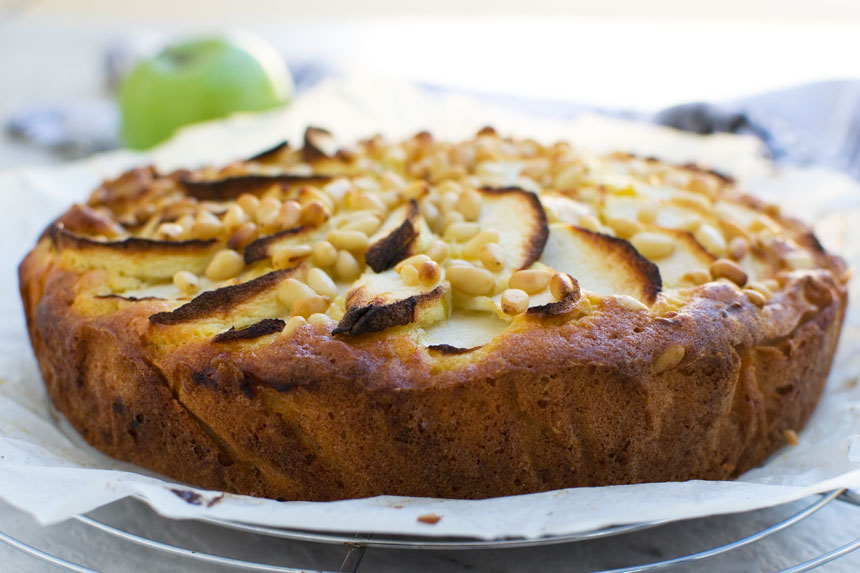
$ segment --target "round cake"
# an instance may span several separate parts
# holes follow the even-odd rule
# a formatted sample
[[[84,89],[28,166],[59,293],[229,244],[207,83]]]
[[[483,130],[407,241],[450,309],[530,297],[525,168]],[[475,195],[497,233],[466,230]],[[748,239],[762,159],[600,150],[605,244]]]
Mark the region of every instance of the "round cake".
[[[733,477],[761,463],[803,427],[821,395],[839,337],[849,275],[842,260],[824,250],[808,227],[738,190],[729,177],[691,165],[678,166],[627,154],[591,156],[564,144],[505,138],[488,127],[466,142],[441,142],[424,132],[397,144],[375,137],[340,149],[327,131],[309,127],[302,148],[281,145],[230,165],[162,173],[152,167],[135,169],[107,182],[49,225],[18,271],[32,345],[52,402],[90,444],[107,454],[193,485],[284,500],[329,500],[385,494],[455,498],[482,498],[581,486]]]

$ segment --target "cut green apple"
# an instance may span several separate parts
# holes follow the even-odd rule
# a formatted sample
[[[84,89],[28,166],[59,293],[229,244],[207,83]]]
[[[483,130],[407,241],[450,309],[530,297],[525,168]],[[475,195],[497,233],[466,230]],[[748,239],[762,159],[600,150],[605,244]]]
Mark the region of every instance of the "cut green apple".
[[[166,139],[178,128],[185,125],[226,116],[238,111],[260,111],[286,104],[293,91],[292,80],[280,55],[272,46],[260,38],[248,33],[236,33],[225,36],[197,39],[169,46],[155,57],[139,62],[120,87],[121,135],[126,146],[136,149],[146,149]]]

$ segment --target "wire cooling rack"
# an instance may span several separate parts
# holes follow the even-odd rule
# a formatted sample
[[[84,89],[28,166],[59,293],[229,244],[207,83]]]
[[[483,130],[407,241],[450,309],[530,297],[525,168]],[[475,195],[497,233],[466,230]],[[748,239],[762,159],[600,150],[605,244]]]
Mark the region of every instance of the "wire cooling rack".
[[[305,542],[342,545],[346,551],[338,572],[357,572],[366,551],[374,549],[427,550],[480,550],[530,547],[578,542],[624,535],[662,525],[668,522],[651,522],[612,527],[588,532],[535,539],[505,539],[489,541],[464,538],[439,538],[369,534],[341,534],[277,528],[211,519],[199,519],[204,523],[249,534]],[[860,507],[860,493],[850,490],[838,489],[820,495],[812,502],[785,518],[744,537],[715,547],[669,559],[607,570],[603,573],[649,572],[696,563],[753,544],[802,521],[835,501]],[[74,518],[79,523],[119,539],[142,546],[150,550],[211,565],[232,568],[243,571],[290,573],[329,573],[333,572],[275,565],[198,551],[178,545],[174,545],[126,530],[88,515],[81,515]],[[99,573],[95,570],[39,549],[0,531],[0,541],[38,560],[66,570],[84,573]],[[850,542],[787,569],[782,573],[807,571],[846,555],[860,547],[860,537]]]

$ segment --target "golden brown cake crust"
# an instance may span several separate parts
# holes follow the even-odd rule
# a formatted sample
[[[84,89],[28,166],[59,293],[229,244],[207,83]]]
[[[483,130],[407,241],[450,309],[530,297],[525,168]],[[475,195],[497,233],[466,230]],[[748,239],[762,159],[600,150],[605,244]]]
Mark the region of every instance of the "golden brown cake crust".
[[[191,334],[196,326],[184,322],[244,304],[214,291],[189,310],[179,311],[175,300],[86,294],[108,282],[109,269],[69,265],[49,231],[19,267],[20,284],[31,339],[50,398],[83,437],[101,451],[190,484],[277,499],[328,500],[385,494],[461,498],[480,498],[582,486],[696,479],[729,479],[758,464],[786,442],[786,430],[801,430],[818,402],[834,355],[847,300],[845,264],[825,252],[800,223],[774,215],[816,258],[815,268],[801,273],[782,270],[774,275],[777,283],[765,305],[723,278],[684,291],[683,303],[649,313],[616,297],[585,297],[556,315],[522,314],[490,342],[470,351],[423,344],[397,327],[359,335],[333,334],[333,325],[306,323],[286,336],[285,321],[273,316],[231,327],[213,337]],[[95,216],[81,217],[79,208],[64,220],[84,220],[75,231],[110,228]],[[274,277],[266,276],[230,288],[257,296]],[[294,271],[276,271],[279,281]]]

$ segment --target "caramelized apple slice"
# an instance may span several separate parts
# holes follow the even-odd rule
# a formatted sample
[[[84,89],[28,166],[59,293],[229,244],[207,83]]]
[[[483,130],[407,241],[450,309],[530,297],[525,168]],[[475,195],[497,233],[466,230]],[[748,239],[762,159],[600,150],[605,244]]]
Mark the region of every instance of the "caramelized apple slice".
[[[244,258],[247,265],[263,259],[272,257],[280,251],[291,246],[306,244],[310,244],[314,236],[315,229],[307,227],[297,227],[264,236],[257,239],[247,245],[244,251]],[[322,236],[323,230],[317,233]]]
[[[331,132],[321,128],[315,127],[308,127],[305,132],[304,137],[304,146],[302,150],[302,154],[305,161],[309,163],[322,159],[326,159],[335,157],[337,150],[337,144]]]
[[[328,175],[302,175],[284,173],[280,174],[257,174],[237,175],[215,180],[210,180],[183,178],[179,180],[189,196],[202,200],[221,201],[234,200],[244,193],[260,193],[277,184],[288,185],[319,185],[329,181],[333,178]]]
[[[500,237],[499,245],[508,256],[509,269],[512,271],[526,268],[539,259],[547,241],[549,230],[544,210],[536,194],[514,187],[498,189],[481,189],[483,200],[478,221],[482,228],[498,231]]]
[[[103,242],[76,235],[60,227],[54,227],[49,233],[56,248],[60,253],[63,264],[69,267],[81,269],[97,268],[111,270],[121,275],[155,281],[170,279],[179,270],[186,270],[199,275],[203,273],[212,256],[219,247],[215,240],[162,241],[133,237],[118,241]]]
[[[370,239],[370,244],[365,253],[365,259],[368,266],[379,274],[419,251],[422,232],[426,238],[429,234],[429,229],[420,214],[418,203],[412,198],[409,202],[394,210],[382,226]]]
[[[661,277],[657,266],[640,255],[628,241],[564,224],[552,224],[550,228],[550,235],[540,261],[555,270],[569,274],[576,279],[582,290],[603,295],[627,295],[647,304],[653,304],[662,287]]]
[[[277,290],[280,284],[288,278],[302,276],[306,269],[303,265],[294,268],[273,271],[249,281],[235,285],[226,286],[210,291],[203,292],[190,301],[171,311],[157,313],[150,316],[149,320],[152,324],[167,325],[175,325],[196,322],[235,326],[234,319],[240,317],[243,324],[238,326],[246,326],[262,320],[283,314],[283,308],[277,297]]]
[[[391,269],[380,273],[368,272],[358,279],[346,294],[346,313],[334,330],[334,334],[344,333],[354,335],[380,331],[390,327],[409,324],[426,325],[448,318],[450,304],[450,285],[445,281],[433,287],[405,285],[395,270]]]
[[[290,151],[289,141],[285,140],[269,148],[258,153],[247,159],[248,162],[269,163],[275,163]]]
[[[555,192],[542,193],[540,200],[546,211],[550,221],[565,223],[572,225],[578,225],[581,217],[593,217],[599,220],[599,216],[594,207],[583,201],[578,201],[561,193]]]

